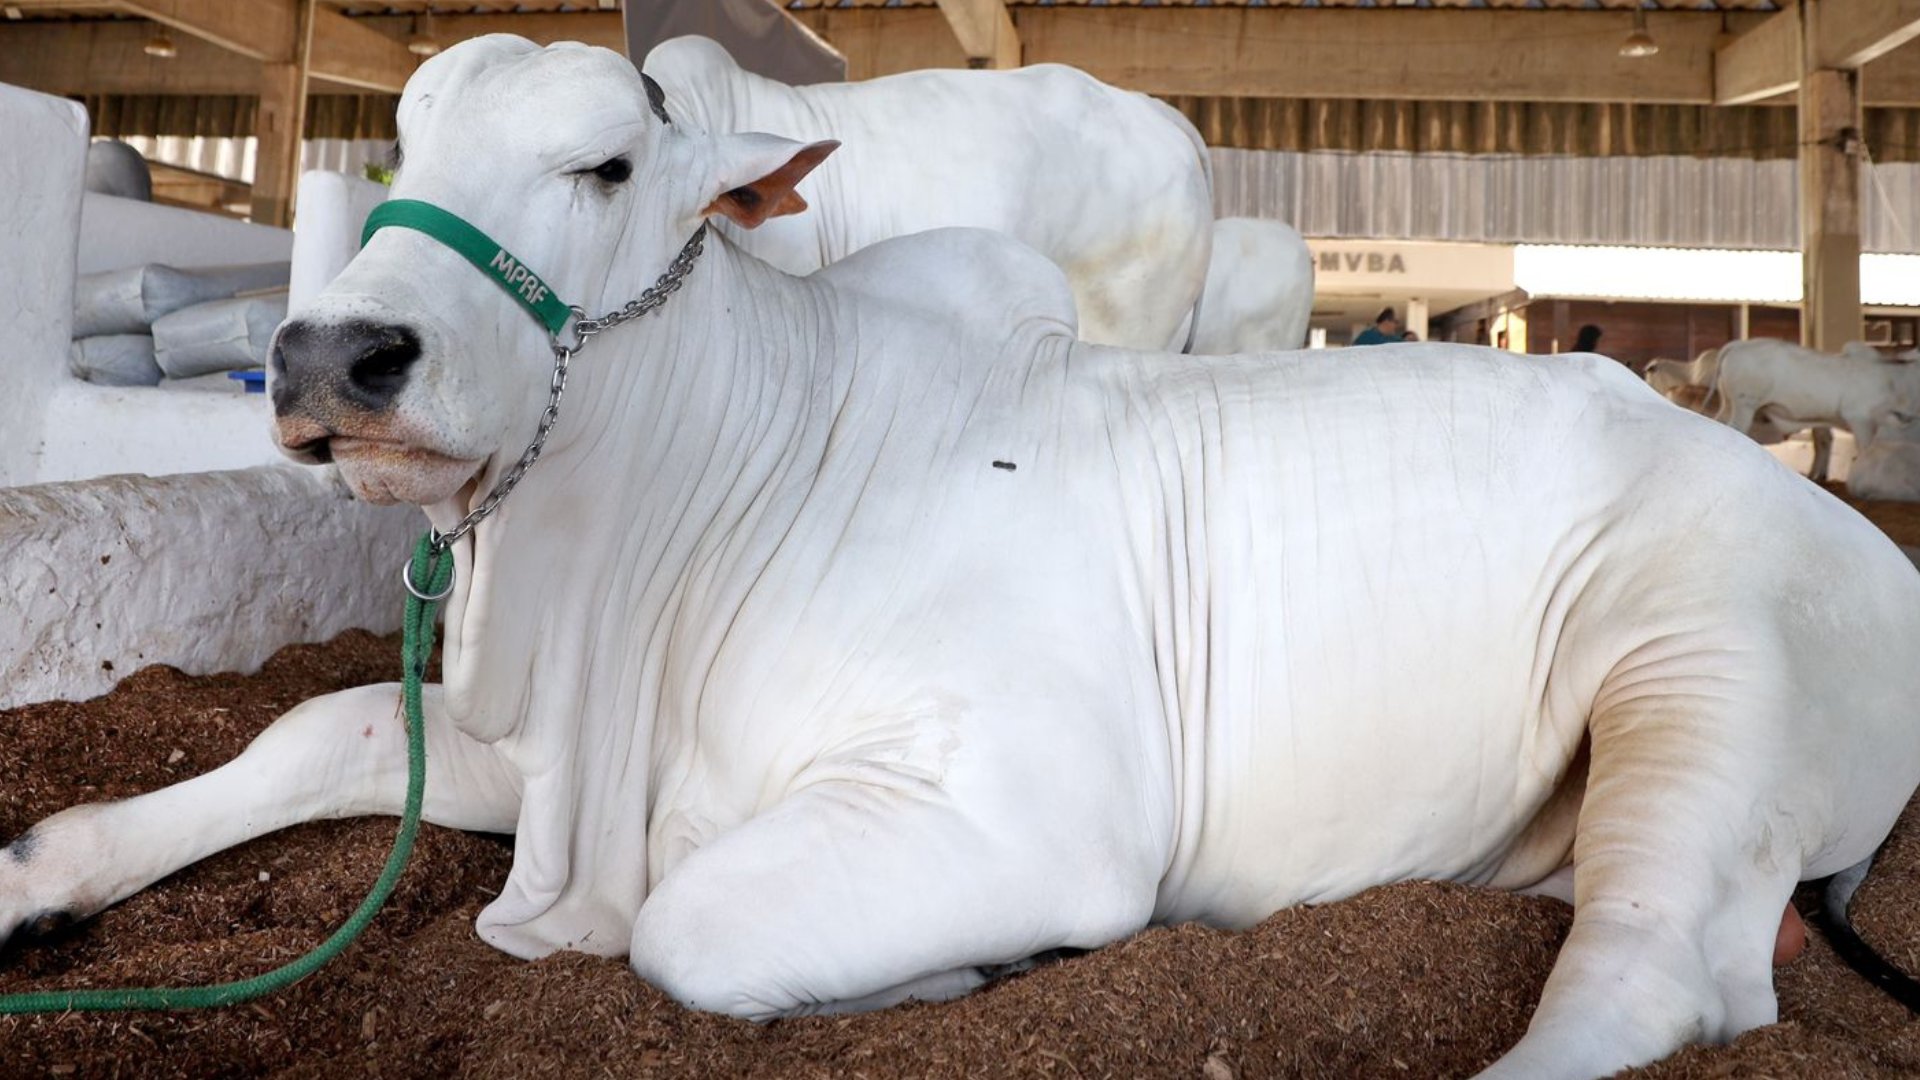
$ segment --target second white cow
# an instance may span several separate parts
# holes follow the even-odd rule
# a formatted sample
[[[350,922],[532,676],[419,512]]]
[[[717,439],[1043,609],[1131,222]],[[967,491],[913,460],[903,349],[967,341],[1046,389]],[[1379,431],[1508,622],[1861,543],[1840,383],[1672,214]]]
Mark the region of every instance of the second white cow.
[[[1223,355],[1301,349],[1306,343],[1314,295],[1315,269],[1312,254],[1298,232],[1285,222],[1255,218],[1226,218],[1215,222],[1212,253],[1192,351],[1202,355]]]
[[[832,139],[844,145],[799,188],[812,212],[770,220],[751,231],[725,223],[720,230],[744,250],[791,274],[807,274],[881,240],[944,226],[978,226],[1015,237],[1044,254],[1067,274],[1085,341],[1143,348],[1181,347],[1181,331],[1206,278],[1213,219],[1205,144],[1182,115],[1154,98],[1108,86],[1073,68],[1044,64],[1008,72],[927,70],[855,83],[791,86],[742,70],[720,44],[699,36],[667,40],[649,53],[643,68],[665,91],[672,120],[717,133],[766,131],[809,142]]]

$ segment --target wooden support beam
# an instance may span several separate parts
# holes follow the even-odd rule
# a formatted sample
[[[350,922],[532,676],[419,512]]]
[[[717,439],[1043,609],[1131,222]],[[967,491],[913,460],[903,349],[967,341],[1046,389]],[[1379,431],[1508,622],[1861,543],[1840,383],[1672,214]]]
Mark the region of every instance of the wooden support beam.
[[[856,81],[925,68],[966,68],[968,59],[945,16],[934,8],[812,8],[787,13],[830,43],[846,58],[848,80]]]
[[[252,192],[251,218],[257,223],[289,228],[293,218],[293,197],[300,168],[307,97],[308,66],[312,48],[317,0],[298,0],[294,53],[290,62],[269,62],[263,65],[260,106],[256,115],[256,151]]]
[[[1818,67],[1854,70],[1920,37],[1920,0],[1812,0],[1811,9],[1815,18],[1814,47]]]
[[[321,9],[314,12],[311,52],[309,67],[312,78],[355,89],[399,93],[422,59],[409,52],[399,34],[389,35],[361,20],[351,19],[331,9]]]
[[[233,216],[243,216],[250,204],[251,190],[248,185],[225,177],[149,160],[148,165],[151,173],[154,202],[163,204],[216,212]]]
[[[1777,56],[1781,49],[1744,41],[1769,25],[1766,16],[1733,16],[1730,26],[1748,33],[1714,57],[1720,17],[1696,12],[1655,13],[1649,24],[1662,52],[1645,60],[1622,60],[1616,50],[1629,24],[1624,13],[1445,9],[1287,9],[1214,6],[1106,7],[1062,5],[1011,8],[1026,62],[1068,62],[1125,87],[1158,93],[1224,96],[1494,101],[1589,101],[1711,103],[1741,84],[1742,100],[1797,84],[1797,56],[1728,67],[1731,48]],[[0,22],[0,80],[60,94],[132,93],[256,94],[260,61],[213,48],[200,38],[176,35],[180,56],[171,62],[147,58],[139,51],[153,28],[131,21]],[[842,50],[856,79],[927,67],[966,67],[969,59],[946,16],[936,7],[801,9],[790,14]],[[400,43],[411,25],[408,17],[348,18],[324,6],[316,16],[311,76],[313,92],[398,90],[415,62]],[[542,42],[577,39],[623,51],[624,37],[618,12],[592,11],[435,16],[435,34],[447,45],[482,33],[511,32]],[[1862,85],[1868,105],[1920,105],[1919,38],[1871,62]],[[68,10],[83,0],[18,0],[37,10]],[[1419,40],[1421,48],[1381,52],[1372,41]],[[247,0],[246,7],[274,7],[294,0]],[[94,11],[115,0],[85,0]]]
[[[1164,95],[1460,100],[1633,101],[1706,104],[1713,99],[1711,57],[1721,25],[1719,16],[1696,12],[1652,13],[1648,24],[1662,51],[1646,59],[1621,58],[1617,48],[1631,25],[1625,13],[1614,11],[1520,12],[1510,10],[1302,8],[1223,6],[1094,6],[1064,5],[1014,7],[1013,21],[1026,63],[1059,62],[1078,67],[1118,86]],[[925,8],[808,9],[791,13],[847,54],[850,78],[868,78],[923,67],[966,67],[967,58],[946,18]],[[1416,41],[1418,48],[1381,48],[1386,41]]]
[[[1908,107],[1920,106],[1920,38],[1868,64],[1863,70],[1860,88],[1864,105],[1877,107],[1892,105]]]
[[[456,14],[435,14],[433,22],[434,37],[444,48],[469,38],[497,33],[516,34],[543,45],[561,41],[578,41],[626,54],[626,41],[621,14],[616,11],[576,11],[462,15]],[[413,18],[406,16],[375,16],[350,20],[402,40],[410,29]]]
[[[249,62],[292,63],[300,26],[300,0],[247,0],[242,4],[220,0],[76,0],[19,0],[15,6],[37,12],[113,10],[152,19],[180,32],[178,58],[147,63],[105,63],[70,48],[58,48],[59,68],[41,52],[30,54],[0,45],[0,81],[14,82],[5,74],[10,60],[62,75],[40,75],[38,89],[57,78],[66,81],[60,92],[150,94],[257,92],[258,78]],[[402,43],[332,9],[313,13],[313,78],[361,90],[382,90],[396,95],[420,62]],[[129,37],[144,46],[153,29],[139,25],[85,21],[81,23],[26,23],[4,27],[11,37],[39,29],[62,37],[85,38],[89,46],[106,42],[115,56],[126,56]],[[215,54],[195,44],[221,49]]]
[[[1790,7],[1716,50],[1713,58],[1714,102],[1721,105],[1750,104],[1793,91],[1799,81],[1802,47],[1800,11]]]
[[[76,23],[46,22],[0,23],[0,81],[56,95],[125,94],[185,94],[214,95],[259,93],[259,62],[232,55],[195,37],[176,38],[177,56],[169,60],[146,56],[142,48],[153,35],[152,25],[125,21],[92,21]]]
[[[1621,58],[1617,48],[1632,24],[1617,12],[1557,12],[1546,18],[1500,10],[1381,9],[1048,7],[1020,9],[1016,20],[1028,64],[1054,61],[1072,64],[1116,85],[1158,94],[1482,100],[1704,102],[1713,94],[1710,59],[1720,22],[1688,13],[1652,14],[1648,26],[1661,48],[1655,57]],[[1419,41],[1418,48],[1382,49],[1386,41]]]
[[[1803,345],[1833,354],[1862,333],[1860,281],[1861,233],[1861,164],[1858,144],[1862,121],[1857,72],[1825,69],[1807,71],[1800,81],[1800,215],[1802,230],[1804,293],[1801,324]]]
[[[113,6],[125,12],[148,18],[241,55],[261,61],[291,62],[294,56],[296,36],[300,33],[297,4],[291,0],[251,0],[247,3],[233,3],[228,0],[118,0]]]
[[[1012,69],[1021,66],[1022,52],[1020,38],[1003,0],[938,0],[938,5],[948,21],[972,68]]]
[[[1807,70],[1855,70],[1893,54],[1920,38],[1920,0],[1801,0],[1715,51],[1715,103],[1725,105],[1751,103],[1797,87],[1804,54]],[[1897,68],[1911,68],[1911,64],[1890,65],[1889,75]]]

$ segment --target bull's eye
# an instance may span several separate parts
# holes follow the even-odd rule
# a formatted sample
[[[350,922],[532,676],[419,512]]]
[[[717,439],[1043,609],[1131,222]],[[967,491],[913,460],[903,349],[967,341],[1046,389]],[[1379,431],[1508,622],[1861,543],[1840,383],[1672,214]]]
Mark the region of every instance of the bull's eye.
[[[612,184],[622,183],[630,178],[632,171],[631,163],[627,157],[615,157],[590,170],[592,174],[605,183]]]

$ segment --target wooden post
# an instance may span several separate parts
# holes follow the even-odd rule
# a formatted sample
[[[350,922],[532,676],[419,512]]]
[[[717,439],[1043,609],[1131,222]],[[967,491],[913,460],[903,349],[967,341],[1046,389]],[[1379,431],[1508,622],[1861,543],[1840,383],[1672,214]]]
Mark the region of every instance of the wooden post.
[[[257,142],[250,216],[255,223],[284,227],[292,225],[294,191],[299,171],[307,101],[308,77],[314,17],[314,0],[300,0],[291,62],[262,64],[261,93],[255,128]]]
[[[969,68],[1013,69],[1021,66],[1022,46],[1015,26],[1003,0],[938,0],[939,6],[947,18],[960,45],[967,55]]]
[[[1804,289],[1801,335],[1803,345],[1824,352],[1837,354],[1848,341],[1859,339],[1862,329],[1860,281],[1861,233],[1861,189],[1860,148],[1862,116],[1858,71],[1823,69],[1804,72],[1799,91],[1799,166]]]

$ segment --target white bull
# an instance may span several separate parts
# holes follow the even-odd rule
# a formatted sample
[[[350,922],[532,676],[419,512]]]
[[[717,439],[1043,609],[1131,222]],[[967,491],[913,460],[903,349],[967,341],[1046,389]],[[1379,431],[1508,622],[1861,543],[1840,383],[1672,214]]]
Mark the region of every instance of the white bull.
[[[1226,218],[1215,222],[1210,262],[1192,352],[1208,356],[1300,349],[1306,344],[1314,296],[1315,267],[1312,255],[1300,233],[1284,222],[1253,218]]]
[[[511,876],[477,922],[483,939],[524,958],[567,948],[616,955],[686,1005],[758,1018],[964,993],[995,967],[1185,919],[1244,928],[1279,908],[1415,877],[1519,888],[1570,881],[1575,919],[1526,1036],[1488,1075],[1590,1078],[1775,1020],[1770,955],[1795,882],[1862,863],[1882,840],[1920,778],[1919,575],[1873,526],[1724,428],[1671,408],[1612,361],[1582,356],[1547,366],[1468,346],[1379,347],[1333,366],[1304,355],[1193,359],[1076,342],[1066,282],[1030,249],[981,230],[947,230],[880,244],[807,278],[788,277],[716,236],[662,311],[602,335],[580,357],[545,459],[500,510],[454,547],[460,582],[446,609],[445,685],[427,696],[429,820],[517,834]],[[712,211],[744,219],[785,201],[811,148],[763,136],[711,136],[655,122],[630,65],[607,51],[488,36],[426,61],[401,99],[398,198],[433,201],[485,229],[564,298],[603,311],[642,293]],[[279,440],[305,461],[332,457],[363,496],[417,501],[446,530],[508,470],[548,398],[548,336],[502,292],[436,240],[388,227],[276,342],[272,374]],[[393,684],[318,697],[283,716],[233,763],[171,789],[54,815],[0,857],[0,929],[56,912],[85,916],[208,853],[303,819],[399,810],[405,758]]]
[[[980,226],[1018,238],[1054,261],[1065,271],[1077,305],[1080,334],[1092,342],[1158,349],[1185,344],[1177,334],[1200,294],[1207,271],[1213,214],[1205,144],[1183,115],[1152,97],[1111,87],[1074,68],[1045,64],[1005,72],[928,70],[854,83],[791,86],[742,70],[722,46],[701,36],[667,40],[649,53],[642,68],[664,88],[671,119],[717,133],[765,131],[807,141],[838,139],[844,146],[800,187],[813,213],[771,221],[751,232],[723,222],[720,231],[744,250],[791,274],[807,274],[880,240],[943,226]]]

